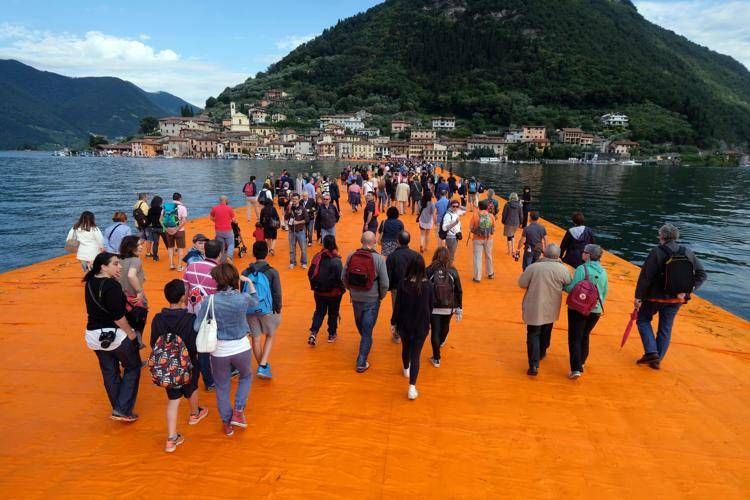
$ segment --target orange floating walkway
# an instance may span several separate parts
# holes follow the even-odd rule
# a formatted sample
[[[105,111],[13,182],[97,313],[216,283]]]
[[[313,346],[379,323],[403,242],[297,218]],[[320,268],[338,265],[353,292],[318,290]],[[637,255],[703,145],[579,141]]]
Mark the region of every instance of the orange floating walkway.
[[[112,422],[96,359],[84,344],[85,311],[80,269],[73,256],[64,256],[0,275],[2,318],[0,322],[0,423],[0,498],[203,497],[236,498],[547,498],[558,497],[747,498],[750,494],[750,323],[696,297],[678,316],[669,355],[659,372],[634,365],[642,350],[637,332],[621,352],[617,346],[631,309],[636,267],[608,253],[603,260],[611,281],[605,313],[594,332],[585,376],[576,382],[567,379],[568,365],[565,311],[554,329],[551,349],[536,380],[526,376],[525,332],[520,309],[522,291],[515,285],[521,266],[505,254],[501,236],[495,243],[496,280],[472,283],[470,247],[461,243],[456,261],[464,283],[464,321],[453,324],[439,370],[428,364],[429,342],[425,346],[417,401],[408,401],[400,366],[400,347],[389,341],[390,300],[383,301],[368,372],[359,375],[353,371],[358,342],[348,295],[344,297],[339,341],[311,348],[305,343],[313,305],[304,270],[288,270],[286,234],[281,231],[273,264],[281,271],[284,294],[283,320],[272,355],[273,381],[253,380],[247,413],[249,427],[228,439],[221,434],[214,395],[200,390],[200,399],[212,414],[197,426],[187,426],[188,406],[182,403],[179,428],[187,440],[174,454],[165,454],[165,396],[143,371],[136,410],[142,418],[133,425]],[[180,276],[163,261],[146,264],[146,291],[156,312],[165,304],[161,289],[166,280]],[[337,229],[343,254],[354,249],[360,235],[361,214],[345,213]],[[187,234],[214,234],[207,219],[190,222]],[[552,241],[561,241],[562,231],[546,223]],[[415,216],[402,217],[416,238]],[[252,232],[242,223],[247,242]]]

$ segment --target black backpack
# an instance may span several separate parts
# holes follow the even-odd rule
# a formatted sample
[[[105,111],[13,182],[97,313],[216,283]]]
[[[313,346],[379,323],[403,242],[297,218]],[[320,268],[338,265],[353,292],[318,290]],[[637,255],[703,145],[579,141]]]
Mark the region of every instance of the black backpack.
[[[133,217],[136,222],[138,228],[141,229],[147,227],[148,223],[147,217],[141,208],[142,204],[139,204],[133,211]]]
[[[452,276],[447,269],[443,269],[442,267],[437,267],[430,279],[434,290],[435,301],[434,308],[454,308],[454,290],[455,284]]]
[[[666,246],[661,246],[662,250],[667,254],[667,259],[664,266],[664,292],[675,295],[683,293],[692,293],[695,281],[693,264],[687,257],[685,247],[681,246],[674,252]]]
[[[340,275],[334,263],[334,259],[341,259],[337,256],[331,256],[326,252],[321,252],[314,257],[308,270],[308,278],[310,282],[311,289],[317,292],[323,293],[330,292],[337,288],[340,283]]]

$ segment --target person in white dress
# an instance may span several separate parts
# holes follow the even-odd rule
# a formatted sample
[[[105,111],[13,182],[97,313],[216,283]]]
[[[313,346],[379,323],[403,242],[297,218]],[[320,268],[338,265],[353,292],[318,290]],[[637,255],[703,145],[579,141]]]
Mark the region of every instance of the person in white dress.
[[[76,249],[76,257],[80,262],[84,273],[88,272],[96,256],[103,251],[104,239],[100,229],[96,226],[94,213],[88,211],[83,211],[78,220],[69,231],[66,240],[66,247],[70,249]]]

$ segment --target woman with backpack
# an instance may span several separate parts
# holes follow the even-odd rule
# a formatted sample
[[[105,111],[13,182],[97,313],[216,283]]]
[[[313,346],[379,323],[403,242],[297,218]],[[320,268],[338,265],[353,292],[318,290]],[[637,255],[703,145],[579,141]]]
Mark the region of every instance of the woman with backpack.
[[[340,305],[345,288],[341,278],[343,266],[334,235],[326,235],[323,239],[323,250],[313,257],[308,273],[311,288],[314,292],[315,308],[307,344],[316,346],[318,332],[327,313],[328,316],[328,343],[336,342]]]
[[[507,242],[506,255],[511,255],[518,260],[514,251],[514,245],[515,233],[522,224],[523,216],[523,211],[516,192],[510,193],[508,201],[503,208],[501,219],[503,226],[503,232]]]
[[[161,220],[163,208],[162,207],[163,199],[158,195],[153,197],[147,216],[147,226],[146,230],[148,239],[151,243],[151,251],[146,253],[146,257],[153,257],[154,263],[159,261],[158,253],[159,245],[159,240],[165,238],[164,231]],[[164,241],[166,247],[166,238]]]
[[[281,224],[280,218],[272,200],[266,199],[263,203],[263,207],[260,213],[260,222],[263,227],[265,241],[269,244],[269,252],[271,255],[275,255],[275,250],[274,252],[277,236],[277,231]]]
[[[574,268],[578,268],[584,261],[582,255],[585,245],[596,243],[593,231],[589,227],[585,226],[585,220],[584,215],[580,212],[575,212],[571,219],[574,226],[567,230],[560,245],[562,261]]]
[[[600,262],[602,254],[602,249],[599,245],[587,244],[582,251],[583,263],[576,269],[571,282],[564,286],[564,290],[569,294],[567,302],[568,308],[568,344],[571,370],[569,374],[569,379],[577,379],[583,374],[584,368],[589,352],[589,338],[603,311],[603,307],[608,291],[608,279],[607,274]],[[579,298],[589,296],[586,292],[592,283],[595,287],[597,298],[594,303],[593,300],[583,301]]]
[[[247,424],[244,414],[245,406],[249,395],[252,378],[252,350],[248,335],[248,325],[246,319],[246,314],[249,308],[254,308],[258,303],[254,296],[255,290],[252,283],[247,283],[248,293],[240,292],[240,274],[232,264],[225,263],[215,266],[210,273],[217,285],[217,291],[206,300],[202,300],[196,315],[194,329],[200,332],[201,324],[210,312],[215,320],[217,327],[217,341],[216,348],[209,356],[216,389],[217,407],[222,421],[224,435],[233,436],[233,426],[246,428]],[[231,380],[231,369],[239,370],[238,384],[233,406],[230,401]]]
[[[119,282],[121,271],[119,259],[116,254],[104,252],[96,256],[90,269],[83,278],[86,309],[88,316],[85,335],[87,345],[97,356],[104,384],[112,408],[111,419],[124,422],[134,422],[139,418],[133,411],[138,391],[141,367],[141,362],[137,345],[137,333],[130,325],[125,315],[126,298]]]
[[[435,222],[437,215],[437,211],[429,191],[421,197],[419,214],[417,220],[420,230],[420,254],[427,250],[429,239],[429,235]]]
[[[94,213],[88,211],[83,211],[78,220],[69,231],[66,240],[66,247],[72,249],[76,249],[76,258],[81,264],[84,273],[88,272],[97,255],[103,251],[104,240],[100,229],[96,226]]]
[[[403,373],[405,377],[409,378],[409,385],[407,396],[411,401],[418,397],[416,383],[420,367],[420,359],[423,346],[430,329],[431,312],[434,306],[434,299],[433,286],[427,279],[424,260],[421,255],[417,254],[407,267],[404,278],[398,288],[393,313],[393,321],[401,340]]]
[[[431,313],[430,325],[431,329],[431,340],[433,355],[430,359],[431,364],[438,369],[441,363],[441,348],[445,343],[449,332],[451,318],[455,312],[458,321],[462,318],[462,288],[459,273],[451,264],[450,252],[447,247],[438,247],[434,254],[432,262],[426,270],[427,277],[433,287],[435,298],[435,303]]]

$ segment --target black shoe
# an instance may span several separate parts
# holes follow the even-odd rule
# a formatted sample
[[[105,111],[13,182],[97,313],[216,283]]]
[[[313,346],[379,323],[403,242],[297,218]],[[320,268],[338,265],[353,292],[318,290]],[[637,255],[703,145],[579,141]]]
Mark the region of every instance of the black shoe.
[[[529,376],[537,376],[538,374],[538,369],[535,367],[531,367],[533,368],[529,368],[526,373]]]
[[[648,364],[655,361],[659,361],[659,355],[656,353],[645,353],[641,358],[636,361],[637,364]]]
[[[540,361],[545,359],[546,357],[546,352],[544,352],[540,354]]]
[[[656,360],[658,361],[653,361],[649,363],[649,367],[655,370],[659,370],[660,368],[660,361]]]
[[[311,346],[315,346],[316,344],[316,334],[311,333],[308,338],[307,343]]]
[[[489,274],[488,277],[489,280],[494,279],[494,272],[493,274]]]

